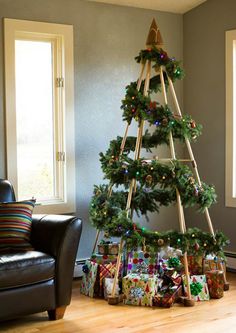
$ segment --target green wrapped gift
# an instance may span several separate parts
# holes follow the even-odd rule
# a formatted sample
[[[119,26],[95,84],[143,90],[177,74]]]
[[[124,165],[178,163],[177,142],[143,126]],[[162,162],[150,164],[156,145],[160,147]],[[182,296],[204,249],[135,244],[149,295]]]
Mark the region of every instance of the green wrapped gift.
[[[152,306],[153,302],[153,297],[157,290],[158,285],[158,281],[157,276],[146,274],[141,274],[131,273],[122,278],[122,290],[124,294],[124,303],[126,304],[140,306]]]

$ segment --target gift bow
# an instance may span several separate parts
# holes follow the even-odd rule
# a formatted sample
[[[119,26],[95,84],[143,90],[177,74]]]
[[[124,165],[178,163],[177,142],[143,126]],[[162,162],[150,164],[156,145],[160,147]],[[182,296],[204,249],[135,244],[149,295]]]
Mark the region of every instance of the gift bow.
[[[191,295],[192,294],[194,296],[196,296],[202,291],[203,287],[200,282],[194,282],[190,284]]]

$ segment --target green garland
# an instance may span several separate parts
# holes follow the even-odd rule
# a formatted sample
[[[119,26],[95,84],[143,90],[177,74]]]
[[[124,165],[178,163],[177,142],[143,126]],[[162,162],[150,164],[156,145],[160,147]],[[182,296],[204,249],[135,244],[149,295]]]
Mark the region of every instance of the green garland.
[[[135,161],[125,156],[119,160],[107,160],[107,156],[101,154],[101,159],[102,169],[105,175],[105,178],[109,179],[112,184],[123,185],[128,188],[131,180],[136,179],[140,185],[141,188],[149,188],[153,190],[157,185],[159,189],[163,189],[162,196],[158,197],[161,205],[165,205],[166,200],[170,203],[176,200],[175,190],[178,189],[180,193],[183,205],[186,207],[198,205],[200,211],[204,211],[205,208],[209,208],[212,204],[216,202],[216,195],[214,187],[212,185],[208,185],[202,182],[201,188],[195,180],[191,171],[188,166],[181,164],[177,161],[172,160],[168,163],[161,163],[157,160],[153,160],[149,163],[142,159],[136,160]]]
[[[90,214],[93,225],[99,230],[104,230],[109,237],[121,237],[126,241],[128,249],[131,249],[135,247],[142,246],[144,243],[158,251],[164,246],[170,246],[183,252],[187,251],[189,255],[201,255],[214,254],[224,259],[223,247],[227,245],[229,242],[225,235],[221,232],[215,232],[215,241],[210,233],[202,231],[196,228],[188,229],[185,234],[173,230],[164,232],[150,231],[136,223],[135,223],[128,217],[126,211],[116,207],[112,210],[113,215],[108,215],[108,212],[111,212],[110,207],[107,203],[103,203],[103,209],[96,209],[94,205],[94,197],[90,206]]]
[[[160,141],[155,145],[165,143],[169,144],[169,136],[171,130],[172,132],[173,138],[183,141],[187,138],[191,141],[196,139],[201,133],[202,127],[200,124],[196,124],[194,120],[189,115],[185,115],[182,117],[174,116],[169,107],[160,106],[158,102],[152,101],[149,96],[143,96],[142,92],[137,90],[137,84],[133,82],[126,87],[126,93],[125,98],[122,102],[121,110],[123,108],[123,120],[126,121],[130,124],[133,118],[140,123],[142,119],[143,120],[148,121],[149,125],[154,125],[156,129],[153,135]]]
[[[175,58],[170,58],[164,50],[160,48],[155,48],[157,47],[153,46],[150,48],[146,48],[148,49],[141,50],[139,54],[135,59],[138,63],[143,63],[146,61],[151,61],[154,63],[153,67],[158,70],[160,66],[164,66],[169,77],[174,81],[177,79],[182,79],[184,75],[184,71],[183,70],[180,66],[180,62],[178,60],[177,62]]]

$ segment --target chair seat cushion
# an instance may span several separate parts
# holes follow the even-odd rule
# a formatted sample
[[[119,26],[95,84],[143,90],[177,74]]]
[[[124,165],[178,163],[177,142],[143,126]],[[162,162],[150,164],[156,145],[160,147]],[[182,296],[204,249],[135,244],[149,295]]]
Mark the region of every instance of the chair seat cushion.
[[[51,256],[42,252],[36,251],[27,251],[23,252],[13,252],[5,253],[0,255],[0,290],[11,288],[19,287],[32,284],[38,283],[49,280],[54,278],[55,270],[55,259]]]

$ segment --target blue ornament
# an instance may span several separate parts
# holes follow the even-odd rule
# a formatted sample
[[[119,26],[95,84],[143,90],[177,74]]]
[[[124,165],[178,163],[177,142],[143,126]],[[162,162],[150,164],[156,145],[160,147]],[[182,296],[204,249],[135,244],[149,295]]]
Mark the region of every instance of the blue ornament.
[[[131,232],[130,230],[127,230],[125,233],[126,236],[130,236]]]
[[[87,264],[86,264],[82,266],[82,271],[86,274],[90,273],[89,272],[89,269]]]

